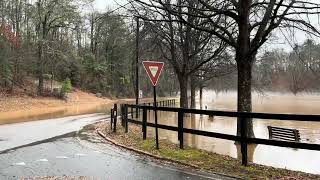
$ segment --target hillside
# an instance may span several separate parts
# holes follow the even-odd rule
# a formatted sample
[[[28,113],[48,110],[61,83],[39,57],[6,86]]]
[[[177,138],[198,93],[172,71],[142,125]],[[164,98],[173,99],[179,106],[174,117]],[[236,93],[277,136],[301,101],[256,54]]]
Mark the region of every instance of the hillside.
[[[100,104],[105,104],[110,103],[113,101],[112,100],[104,98],[99,98],[94,94],[81,91],[81,90],[76,89],[70,93],[68,101],[63,100],[52,97],[33,97],[25,95],[16,95],[12,96],[4,95],[0,95],[0,112],[8,112],[26,110],[32,110],[46,108],[75,105],[86,104],[95,104],[99,103]]]

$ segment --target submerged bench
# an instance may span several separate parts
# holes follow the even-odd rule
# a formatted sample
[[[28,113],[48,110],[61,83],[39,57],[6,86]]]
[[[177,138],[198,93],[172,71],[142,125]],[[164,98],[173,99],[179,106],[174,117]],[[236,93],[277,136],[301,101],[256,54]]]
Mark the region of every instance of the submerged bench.
[[[282,128],[278,127],[268,126],[269,135],[269,139],[279,140],[290,141],[295,141],[299,142],[301,140],[299,130],[295,129]]]

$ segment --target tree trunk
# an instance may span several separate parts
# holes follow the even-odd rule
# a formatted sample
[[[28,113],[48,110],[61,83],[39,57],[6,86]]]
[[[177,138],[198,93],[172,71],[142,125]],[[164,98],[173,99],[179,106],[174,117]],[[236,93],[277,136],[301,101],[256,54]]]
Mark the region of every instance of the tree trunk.
[[[188,102],[187,91],[188,77],[185,75],[179,75],[178,77],[180,88],[180,107],[183,108],[188,108]]]
[[[251,82],[252,84],[252,65],[255,57],[255,53],[251,52],[250,43],[250,30],[249,32],[250,26],[249,20],[250,12],[250,7],[252,3],[252,0],[243,0],[239,2],[239,20],[238,24],[239,28],[239,33],[237,41],[236,56],[237,67],[238,73],[238,101],[237,108],[238,112],[252,112]],[[254,137],[252,119],[245,119],[247,134],[247,137]],[[237,135],[240,135],[241,129],[241,121],[238,117],[237,124]]]
[[[42,96],[43,95],[44,83],[43,72],[44,74],[44,67],[45,57],[44,52],[45,54],[44,43],[45,39],[46,41],[47,33],[47,17],[43,18],[45,19],[41,23],[39,31],[38,48],[38,60],[37,64],[38,72],[38,95]],[[40,7],[41,5],[41,1],[39,0],[38,7],[39,14],[42,7]]]
[[[38,68],[38,95],[43,95],[44,78],[43,77],[43,44],[42,40],[39,41],[38,50],[38,60],[37,64]]]
[[[95,24],[94,20],[94,16],[92,12],[90,22],[90,45],[91,53],[94,54],[94,46],[93,48],[94,42],[94,22]]]
[[[202,102],[203,96],[203,87],[204,86],[200,85],[199,90],[199,97],[200,109],[203,109],[203,100]]]
[[[240,61],[237,66],[238,68],[238,102],[237,106],[238,112],[252,112],[252,97],[251,93],[252,79],[252,68],[253,60],[254,59],[250,58],[247,60],[240,60]],[[246,126],[247,130],[247,137],[254,137],[253,126],[252,119],[248,119],[246,120],[247,124]],[[237,126],[237,134],[240,135],[241,128],[240,119],[238,119]]]
[[[196,100],[195,98],[196,94],[196,90],[195,79],[193,75],[191,75],[190,80],[190,85],[191,97],[191,101],[190,108],[194,108],[192,109],[196,108]]]

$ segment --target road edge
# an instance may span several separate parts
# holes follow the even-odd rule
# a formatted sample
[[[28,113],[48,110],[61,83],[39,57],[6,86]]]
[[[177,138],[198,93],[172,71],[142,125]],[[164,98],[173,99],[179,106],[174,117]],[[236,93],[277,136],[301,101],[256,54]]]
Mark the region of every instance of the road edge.
[[[166,161],[184,166],[188,167],[193,168],[196,170],[201,170],[201,167],[194,165],[182,162],[172,159],[155,155],[138,149],[126,146],[115,141],[109,138],[103,133],[97,129],[96,130],[97,134],[110,143],[114,145],[125,149],[131,151],[136,152],[136,153],[151,157],[152,158],[156,158],[154,159]],[[201,171],[201,172],[219,176],[234,179],[241,179],[241,178],[224,174],[220,173],[208,172]]]

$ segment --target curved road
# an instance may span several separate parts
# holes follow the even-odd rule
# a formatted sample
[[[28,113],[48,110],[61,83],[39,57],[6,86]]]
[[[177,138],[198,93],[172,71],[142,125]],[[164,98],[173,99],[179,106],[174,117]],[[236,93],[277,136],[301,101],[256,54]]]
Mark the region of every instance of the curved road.
[[[167,180],[186,179],[231,179],[227,177],[199,172],[188,169],[183,169],[159,162],[150,159],[118,148],[112,145],[108,144],[96,134],[88,133],[87,129],[91,127],[89,126],[78,132],[79,128],[91,123],[99,121],[104,119],[104,115],[98,114],[92,115],[76,116],[43,121],[36,121],[25,123],[0,126],[0,145],[2,152],[0,152],[0,179],[7,180],[25,177],[50,176],[86,176],[95,179],[163,179]],[[15,133],[18,137],[13,137]],[[20,145],[20,149],[15,147]],[[69,133],[76,131],[77,133]],[[68,133],[68,135],[60,135]],[[3,148],[3,145],[8,148]]]

